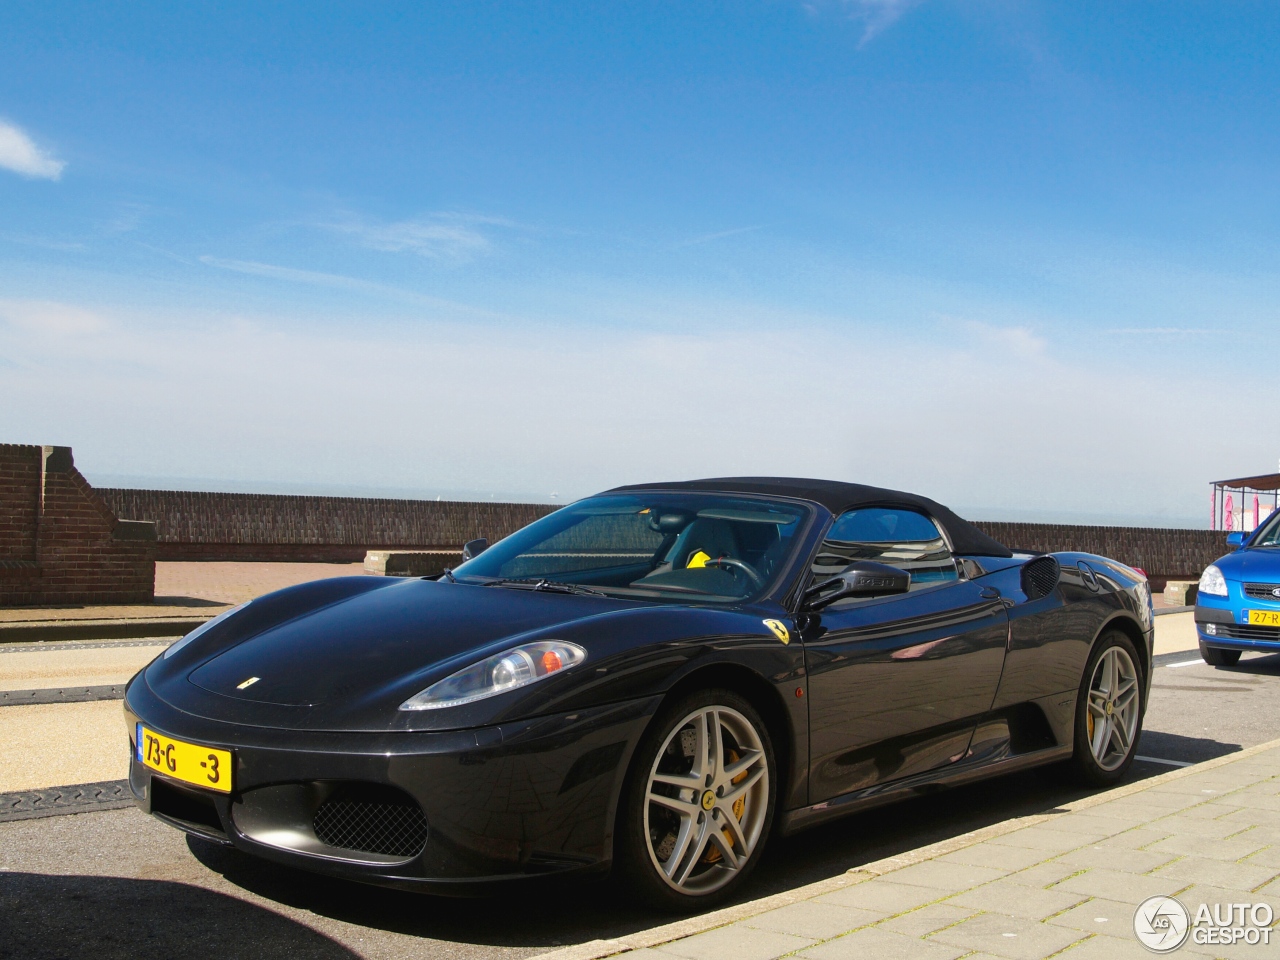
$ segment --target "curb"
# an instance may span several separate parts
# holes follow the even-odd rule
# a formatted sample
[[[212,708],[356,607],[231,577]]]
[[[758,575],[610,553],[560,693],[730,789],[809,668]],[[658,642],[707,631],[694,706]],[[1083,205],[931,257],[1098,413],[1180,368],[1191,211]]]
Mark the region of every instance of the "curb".
[[[68,620],[37,623],[0,624],[0,643],[24,643],[40,641],[101,640],[182,636],[201,625],[221,610],[206,617],[164,617],[137,619]]]
[[[839,890],[864,881],[989,840],[1053,820],[1062,815],[1090,808],[1139,793],[1157,786],[1254,756],[1280,747],[1280,738],[1256,746],[1105,791],[1054,807],[1052,812],[1015,818],[910,851],[853,868],[844,874],[744,903],[730,906],[695,917],[679,920],[615,939],[595,940],[535,955],[537,960],[600,960],[640,949],[649,948],[713,929],[785,906]]]

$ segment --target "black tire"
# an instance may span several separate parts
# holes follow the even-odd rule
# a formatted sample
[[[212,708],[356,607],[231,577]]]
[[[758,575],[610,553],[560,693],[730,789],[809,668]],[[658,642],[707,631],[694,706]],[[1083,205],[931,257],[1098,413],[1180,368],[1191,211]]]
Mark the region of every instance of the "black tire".
[[[1216,667],[1233,666],[1239,662],[1242,651],[1208,646],[1202,642],[1199,646],[1200,654],[1205,663]]]
[[[664,707],[651,723],[635,752],[623,787],[615,845],[615,874],[639,899],[660,910],[676,912],[700,911],[735,895],[759,863],[774,823],[778,782],[775,755],[768,728],[753,705],[741,695],[728,689],[712,688],[691,692]],[[691,767],[677,776],[693,777],[693,756],[681,753],[698,721],[685,722],[700,712],[719,707],[726,725],[719,733],[725,761],[721,768],[731,770],[739,746],[748,758],[759,752],[757,760],[729,784],[705,783],[715,791],[744,790],[741,813],[736,803],[725,811],[714,797],[707,814],[698,813],[696,824],[689,818],[689,836],[680,859],[672,866],[682,816],[650,801],[651,775],[687,761]],[[657,784],[654,791],[669,791],[672,799],[709,809],[697,790]],[[739,821],[733,829],[740,839],[755,838],[748,848],[738,846],[727,827],[719,832],[710,828],[732,810]],[[679,886],[662,871],[667,865],[678,875],[681,863],[689,865],[688,887]],[[746,848],[747,854],[735,868],[721,852],[724,845],[713,833],[721,834],[735,856]],[[751,736],[741,725],[748,723],[759,748],[746,749]],[[763,790],[756,774],[764,768]],[[666,848],[665,865],[660,853]],[[705,846],[698,846],[705,834]]]
[[[1124,777],[1133,761],[1145,712],[1146,680],[1138,653],[1131,639],[1121,631],[1108,631],[1096,643],[1088,659],[1077,696],[1074,732],[1074,753],[1069,764],[1075,777],[1091,787],[1112,786]],[[1102,747],[1106,764],[1096,754],[1093,732],[1099,722],[1114,722],[1112,708],[1106,708],[1106,714],[1090,723],[1090,695],[1101,661],[1117,648],[1132,666],[1136,686],[1133,690],[1136,723],[1128,737],[1127,750],[1122,751],[1109,737]]]

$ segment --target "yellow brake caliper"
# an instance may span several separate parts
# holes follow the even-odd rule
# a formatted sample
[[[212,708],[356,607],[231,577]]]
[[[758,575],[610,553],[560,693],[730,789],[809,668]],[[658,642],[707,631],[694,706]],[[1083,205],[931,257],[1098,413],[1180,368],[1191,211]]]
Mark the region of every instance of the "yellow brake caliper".
[[[709,844],[700,862],[709,864],[717,862],[721,859],[722,855],[719,849]],[[745,795],[738,798],[734,803],[732,808],[735,817],[740,823],[745,812],[746,800]],[[728,763],[738,762],[739,754],[731,748],[728,752]],[[732,779],[731,783],[738,784],[748,777],[748,771],[744,771]],[[731,848],[733,844],[732,836],[727,828],[721,831],[727,843]]]

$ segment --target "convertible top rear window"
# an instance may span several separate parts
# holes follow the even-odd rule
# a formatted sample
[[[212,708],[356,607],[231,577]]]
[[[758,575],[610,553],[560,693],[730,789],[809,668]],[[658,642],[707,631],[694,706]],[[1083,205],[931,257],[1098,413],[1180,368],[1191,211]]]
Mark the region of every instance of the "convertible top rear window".
[[[612,595],[717,602],[734,601],[761,594],[772,588],[798,542],[796,534],[811,509],[803,505],[759,498],[686,491],[604,495],[569,505],[501,541],[453,572],[458,580],[516,586],[544,581],[579,585]]]

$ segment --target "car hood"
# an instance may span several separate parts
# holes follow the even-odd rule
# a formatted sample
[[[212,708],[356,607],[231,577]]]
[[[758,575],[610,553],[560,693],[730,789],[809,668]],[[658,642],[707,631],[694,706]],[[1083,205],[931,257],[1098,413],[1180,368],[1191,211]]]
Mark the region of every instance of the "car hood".
[[[1270,548],[1247,548],[1224,556],[1215,562],[1226,578],[1239,581],[1280,582],[1280,549]]]
[[[410,580],[328,604],[242,638],[189,672],[189,682],[219,696],[246,701],[294,706],[313,706],[361,698],[370,692],[405,686],[414,687],[407,696],[492,651],[514,644],[527,635],[544,635],[560,626],[635,605],[626,601],[507,588]]]
[[[726,608],[556,593],[458,583],[357,577],[313,582],[260,597],[168,657],[158,657],[143,671],[141,689],[132,684],[126,698],[142,709],[150,696],[157,697],[155,723],[183,725],[182,715],[225,723],[227,744],[260,728],[355,732],[431,731],[474,727],[653,695],[686,665],[724,643],[747,643],[787,662],[776,668],[786,674],[799,650],[780,643],[760,617],[785,615],[780,609]],[[397,707],[432,683],[489,655],[523,642],[551,638],[577,643],[587,651],[587,661],[543,681],[476,702],[438,710],[402,711]]]

